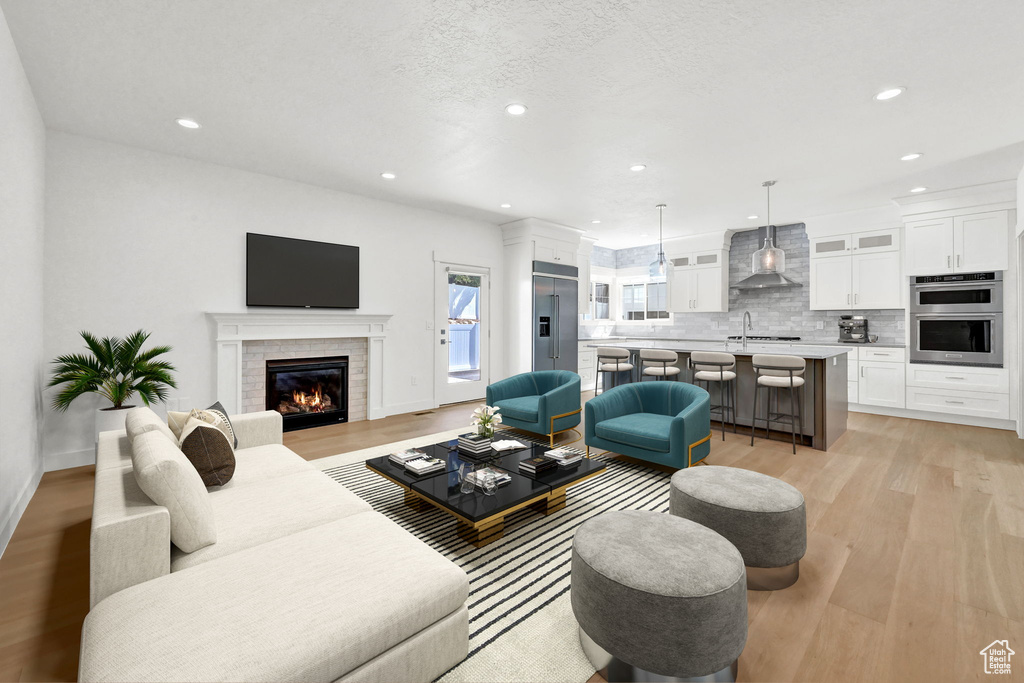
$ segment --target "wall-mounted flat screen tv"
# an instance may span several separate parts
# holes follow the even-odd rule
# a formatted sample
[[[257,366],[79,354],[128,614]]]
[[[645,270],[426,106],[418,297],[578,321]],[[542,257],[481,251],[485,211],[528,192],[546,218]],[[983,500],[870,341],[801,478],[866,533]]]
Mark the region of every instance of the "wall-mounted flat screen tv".
[[[359,307],[359,247],[298,239],[247,233],[246,260],[246,306],[355,309]]]

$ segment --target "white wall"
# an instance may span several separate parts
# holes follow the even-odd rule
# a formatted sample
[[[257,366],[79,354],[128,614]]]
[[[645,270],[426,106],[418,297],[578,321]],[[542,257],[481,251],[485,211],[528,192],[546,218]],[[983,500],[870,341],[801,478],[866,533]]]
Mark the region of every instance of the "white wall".
[[[40,417],[43,410],[41,386],[44,368],[43,341],[43,249],[45,129],[5,20],[0,11],[0,196],[0,555],[5,549],[17,523],[35,490],[42,472],[42,462],[39,431]]]
[[[361,313],[393,314],[385,357],[384,403],[389,415],[433,406],[434,332],[426,328],[433,315],[433,258],[490,267],[497,282],[501,278],[502,243],[499,229],[493,224],[372,199],[186,159],[51,131],[47,143],[46,258],[46,354],[48,358],[80,348],[79,330],[86,329],[100,335],[123,335],[141,327],[153,333],[150,341],[175,347],[169,358],[178,368],[179,389],[171,397],[204,406],[215,400],[213,333],[204,312],[245,312],[245,235],[247,231],[357,245],[361,247]],[[46,413],[44,447],[49,469],[92,461],[93,412],[98,403],[89,397],[63,415]],[[492,289],[493,340],[503,339],[501,288]],[[500,343],[492,343],[492,376],[498,376],[504,365]]]

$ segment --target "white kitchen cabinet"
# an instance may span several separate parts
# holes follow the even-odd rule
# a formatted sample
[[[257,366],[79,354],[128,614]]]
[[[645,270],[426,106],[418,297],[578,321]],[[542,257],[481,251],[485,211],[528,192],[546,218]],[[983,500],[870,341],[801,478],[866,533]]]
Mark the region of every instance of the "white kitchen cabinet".
[[[673,267],[669,281],[669,310],[674,313],[714,312],[728,310],[727,295],[727,271],[721,267],[698,267],[677,265]]]
[[[1008,394],[1001,394],[915,387],[907,387],[907,409],[954,414],[961,416],[971,416],[1005,420],[1010,418]]]
[[[572,243],[543,237],[537,237],[534,243],[534,260],[573,266],[578,266],[578,246]]]
[[[1009,210],[995,211],[909,222],[906,226],[906,269],[909,276],[1006,270],[1008,266]]]
[[[590,253],[581,250],[577,255],[578,275],[578,309],[581,314],[585,314],[590,311],[591,286],[590,257]]]
[[[583,340],[578,343],[578,373],[581,379],[581,391],[593,390],[596,376],[596,353],[597,349],[591,346],[595,342],[592,340]]]
[[[810,260],[810,309],[815,310],[846,310],[852,308],[852,274],[853,264],[852,257],[832,257],[828,258],[818,258]]]
[[[937,219],[909,222],[905,227],[905,263],[908,276],[953,273],[953,218],[939,218]]]
[[[1009,395],[1009,372],[1004,368],[994,368],[911,363],[907,365],[907,386],[937,389],[951,389],[957,391],[980,391]]]
[[[859,403],[859,385],[858,381],[848,381],[848,404],[855,404]]]
[[[811,243],[810,276],[810,309],[817,310],[897,309],[903,307],[903,288],[899,228],[839,236],[816,238]]]
[[[903,307],[903,286],[901,274],[901,255],[897,250],[878,253],[858,253],[852,259],[852,309],[894,309]]]
[[[958,216],[953,219],[954,272],[971,272],[1007,270],[1009,265],[1007,243],[1009,235],[1009,211],[995,211],[963,216]]]
[[[902,362],[863,360],[858,361],[859,369],[859,383],[858,391],[860,404],[896,408],[904,408],[906,401],[905,370]]]

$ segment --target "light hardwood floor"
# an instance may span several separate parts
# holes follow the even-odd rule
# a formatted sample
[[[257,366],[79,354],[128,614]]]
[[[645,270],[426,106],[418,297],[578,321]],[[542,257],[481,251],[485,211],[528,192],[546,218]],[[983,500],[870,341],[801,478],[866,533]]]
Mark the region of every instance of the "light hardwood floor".
[[[1024,444],[1010,432],[851,413],[848,431],[828,453],[802,448],[792,455],[789,444],[758,439],[751,448],[748,436],[715,433],[710,463],[753,469],[788,481],[804,493],[808,510],[808,549],[797,585],[779,592],[748,592],[750,635],[739,665],[742,681],[960,681],[986,678],[979,651],[995,639],[1007,639],[1018,653],[1024,645]],[[0,680],[76,680],[80,628],[88,606],[88,541],[93,469],[85,467],[46,474],[0,563]],[[423,414],[288,433],[285,442],[308,460],[454,428],[467,423],[470,406],[460,404]],[[1024,679],[1024,654],[1017,655],[1013,680]]]

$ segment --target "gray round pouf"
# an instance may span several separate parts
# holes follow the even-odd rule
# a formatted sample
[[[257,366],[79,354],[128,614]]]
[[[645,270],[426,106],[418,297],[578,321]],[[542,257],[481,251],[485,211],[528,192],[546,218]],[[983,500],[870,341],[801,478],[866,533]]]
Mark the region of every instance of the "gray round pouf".
[[[774,590],[793,585],[799,576],[799,561],[806,552],[806,513],[803,495],[793,486],[767,475],[739,468],[716,466],[704,466],[676,471],[671,480],[670,514],[694,521],[716,531],[727,539],[739,550],[747,567],[748,587],[755,590]]]
[[[581,641],[596,669],[603,669],[607,681],[692,679],[712,675],[727,676],[708,680],[734,680],[737,661],[747,638],[747,606],[744,562],[735,547],[719,534],[688,520],[657,512],[631,510],[609,512],[586,521],[577,531],[573,542],[571,576],[571,605],[581,629]],[[600,661],[603,649],[609,656]]]

